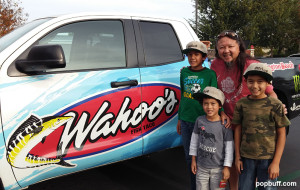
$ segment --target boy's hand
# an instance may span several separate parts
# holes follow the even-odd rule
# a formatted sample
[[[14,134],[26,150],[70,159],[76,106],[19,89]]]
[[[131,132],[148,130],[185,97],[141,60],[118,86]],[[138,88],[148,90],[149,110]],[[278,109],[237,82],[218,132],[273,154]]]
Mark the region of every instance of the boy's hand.
[[[222,172],[223,176],[223,180],[228,180],[230,176],[230,171],[229,167],[225,166]]]
[[[191,170],[193,174],[196,174],[197,170],[197,166],[196,161],[195,159],[192,159],[191,166]]]
[[[180,136],[181,134],[181,127],[180,120],[178,120],[177,127],[177,132]]]
[[[238,158],[239,159],[235,159],[235,165],[239,174],[241,174],[241,172],[243,169],[243,162]]]
[[[268,169],[269,177],[272,181],[274,179],[278,177],[279,177],[279,164],[274,163],[272,162],[269,167]]]

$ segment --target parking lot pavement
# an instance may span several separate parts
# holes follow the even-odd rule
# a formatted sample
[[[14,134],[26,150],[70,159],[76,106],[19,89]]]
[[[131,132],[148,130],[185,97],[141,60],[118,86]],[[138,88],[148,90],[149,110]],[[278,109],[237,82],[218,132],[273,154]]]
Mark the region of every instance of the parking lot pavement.
[[[300,189],[300,136],[300,116],[298,116],[298,117],[292,120],[291,121],[292,125],[291,123],[289,134],[288,133],[285,149],[281,160],[280,167],[280,176],[278,180],[278,181],[287,182],[295,182],[297,183],[297,187],[287,187],[289,186],[281,187],[277,188],[280,189]]]
[[[189,183],[187,175],[187,169],[185,163],[184,155],[182,146],[181,147],[171,149],[121,162],[89,170],[42,182],[38,184],[29,187],[29,190],[54,190],[52,189],[61,190],[114,190],[154,190],[167,189],[178,190],[189,189]]]
[[[29,190],[83,190],[154,190],[152,189],[159,190],[182,190],[189,189],[189,180],[182,147],[178,147],[156,153],[109,165],[54,179],[39,183],[30,187]],[[287,138],[285,150],[280,165],[280,178],[278,179],[282,185],[290,185],[283,182],[297,182],[297,187],[286,186],[277,188],[280,190],[295,189],[300,189],[300,123],[300,117],[297,118],[292,120],[292,124],[290,127],[290,132]]]

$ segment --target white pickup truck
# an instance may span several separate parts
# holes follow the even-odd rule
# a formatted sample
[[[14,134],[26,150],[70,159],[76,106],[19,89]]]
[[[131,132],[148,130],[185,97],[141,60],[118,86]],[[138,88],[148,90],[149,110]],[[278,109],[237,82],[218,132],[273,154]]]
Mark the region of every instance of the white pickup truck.
[[[1,104],[0,167],[0,189],[16,189],[23,188],[43,180],[107,164],[181,145],[181,137],[176,133],[177,113],[180,97],[179,72],[182,67],[189,65],[181,51],[188,42],[199,39],[185,20],[117,15],[92,14],[76,14],[38,19],[23,26],[0,39],[0,98]]]
[[[147,154],[181,145],[181,137],[176,133],[177,116],[180,94],[179,70],[189,64],[182,52],[188,42],[199,39],[186,21],[182,19],[142,17],[126,15],[108,15],[89,13],[38,19],[19,28],[0,39],[0,133],[0,189],[20,189],[43,180]],[[299,58],[290,58],[281,63],[270,60],[262,60],[269,63],[274,69],[274,86],[281,99],[286,103],[291,117],[299,115],[300,103]]]

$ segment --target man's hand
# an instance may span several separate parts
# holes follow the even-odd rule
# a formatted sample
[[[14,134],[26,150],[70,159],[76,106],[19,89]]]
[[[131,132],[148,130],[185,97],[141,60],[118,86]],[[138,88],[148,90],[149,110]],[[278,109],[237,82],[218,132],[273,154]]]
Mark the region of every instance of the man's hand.
[[[188,66],[185,66],[180,69],[180,74],[182,70],[183,69],[187,67]]]
[[[287,115],[288,113],[287,109],[285,104],[282,104],[283,110],[284,110],[284,114]]]
[[[226,119],[227,123],[225,125],[226,129],[227,128],[231,127],[231,122],[230,118],[226,115],[224,111],[221,111],[220,115],[221,117],[222,124],[224,125]]]

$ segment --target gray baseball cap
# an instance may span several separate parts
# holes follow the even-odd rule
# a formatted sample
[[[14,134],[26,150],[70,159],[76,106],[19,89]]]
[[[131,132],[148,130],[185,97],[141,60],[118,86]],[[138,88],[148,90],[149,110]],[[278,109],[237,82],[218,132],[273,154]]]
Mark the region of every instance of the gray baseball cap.
[[[207,48],[205,44],[199,41],[193,41],[189,42],[186,46],[186,50],[185,48],[182,52],[185,54],[186,54],[190,51],[194,50],[199,51],[203,53],[207,54],[208,50],[207,52]]]
[[[222,106],[224,104],[225,98],[224,93],[220,90],[214,87],[208,86],[204,88],[203,92],[201,92],[193,94],[193,98],[197,100],[202,104],[203,100],[203,98],[208,97],[213,98],[220,101]]]
[[[267,63],[253,63],[248,66],[249,67],[245,70],[244,75],[244,76],[247,80],[249,74],[250,75],[257,75],[262,77],[268,81],[269,82],[271,82],[273,79],[272,73],[272,69],[269,67]]]

